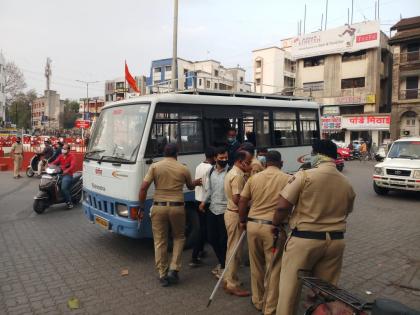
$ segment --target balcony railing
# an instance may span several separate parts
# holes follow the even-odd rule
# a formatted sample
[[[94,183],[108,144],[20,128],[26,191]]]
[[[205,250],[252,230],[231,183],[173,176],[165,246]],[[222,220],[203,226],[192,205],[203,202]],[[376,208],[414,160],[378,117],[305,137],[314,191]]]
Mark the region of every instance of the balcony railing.
[[[418,99],[420,98],[420,89],[408,89],[404,90],[401,90],[400,92],[399,99],[401,100]]]
[[[420,50],[418,51],[417,51],[402,53],[400,55],[400,62],[403,63],[419,62],[420,60]]]

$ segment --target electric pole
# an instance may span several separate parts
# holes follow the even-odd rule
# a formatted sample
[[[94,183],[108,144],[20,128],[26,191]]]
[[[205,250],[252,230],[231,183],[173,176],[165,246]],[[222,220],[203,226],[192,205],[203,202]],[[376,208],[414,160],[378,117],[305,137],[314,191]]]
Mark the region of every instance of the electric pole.
[[[98,81],[91,81],[75,80],[80,83],[86,84],[86,104],[87,102],[89,112],[90,113],[89,105],[89,84],[92,84],[100,82]],[[84,101],[83,112],[83,120],[85,120],[86,112],[86,106]],[[82,127],[82,139],[83,137],[83,129]],[[90,118],[90,114],[89,115],[89,119]]]
[[[178,89],[177,60],[177,42],[178,22],[178,0],[174,0],[174,14],[173,35],[173,44],[172,65],[171,74],[172,87],[175,93]]]

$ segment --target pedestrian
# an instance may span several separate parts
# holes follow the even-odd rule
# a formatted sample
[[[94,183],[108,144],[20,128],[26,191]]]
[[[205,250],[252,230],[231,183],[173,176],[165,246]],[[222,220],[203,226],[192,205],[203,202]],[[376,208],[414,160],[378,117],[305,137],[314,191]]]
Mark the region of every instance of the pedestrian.
[[[227,147],[229,159],[229,163],[228,164],[232,167],[235,161],[235,155],[241,145],[237,138],[237,131],[234,127],[230,127],[227,132]]]
[[[11,148],[11,154],[13,158],[14,164],[14,179],[21,178],[20,171],[22,166],[23,156],[23,146],[21,142],[21,137],[17,137]]]
[[[261,149],[257,149],[257,155],[256,157],[260,163],[261,163],[264,168],[266,167],[266,156],[268,152],[267,148],[259,148]]]
[[[243,150],[249,152],[252,157],[251,165],[251,169],[248,175],[248,177],[249,177],[255,174],[264,170],[264,168],[262,164],[255,156],[255,149],[254,145],[250,142],[245,142],[240,146],[240,150]]]
[[[56,145],[55,146],[54,150],[53,155],[50,159],[50,163],[51,163],[56,160],[59,155],[60,155],[62,151],[63,143],[59,141],[58,141]]]
[[[359,151],[360,149],[361,160],[365,161],[367,157],[367,146],[366,142],[363,142],[360,146],[360,147]]]
[[[44,148],[42,152],[41,151],[40,159],[38,163],[37,173],[38,177],[41,177],[42,172],[45,166],[49,161],[51,157],[52,157],[54,153],[50,140],[46,139],[44,142]]]
[[[225,177],[224,183],[225,193],[228,201],[227,206],[227,211],[225,211],[224,218],[228,237],[227,242],[227,251],[226,255],[227,259],[232,256],[234,249],[240,238],[241,232],[239,228],[239,220],[238,205],[241,193],[246,181],[246,173],[250,172],[252,157],[249,152],[240,150],[235,155],[235,162],[233,168],[229,171]],[[241,288],[241,284],[238,278],[238,271],[240,263],[240,258],[242,254],[242,249],[241,246],[225,271],[225,284],[224,289],[229,294],[242,297],[249,296],[250,292]]]
[[[252,302],[256,309],[264,314],[275,314],[277,305],[282,252],[286,237],[285,225],[288,223],[286,217],[279,228],[279,238],[276,245],[277,251],[274,257],[273,252],[273,237],[272,230],[274,226],[272,220],[278,201],[278,191],[282,189],[287,183],[290,176],[280,170],[283,164],[280,152],[276,151],[269,151],[266,156],[267,165],[267,169],[259,173],[252,176],[246,183],[244,188],[241,193],[241,197],[239,203],[239,215],[241,228],[247,230],[247,236],[250,262],[251,280]],[[272,267],[270,277],[268,267],[273,259]],[[263,300],[265,294],[266,296],[266,302],[263,310]],[[251,204],[251,206],[248,213],[248,204]]]
[[[70,147],[68,144],[64,144],[62,151],[62,154],[55,160],[51,164],[60,166],[62,171],[61,188],[61,192],[65,199],[66,205],[68,209],[72,209],[73,205],[71,197],[71,188],[73,179],[73,175],[76,170],[75,159],[73,155],[70,151]]]
[[[208,174],[207,187],[206,195],[203,201],[200,205],[200,209],[202,210],[206,209],[207,233],[208,241],[212,247],[218,260],[218,265],[212,270],[212,274],[219,279],[225,267],[227,244],[227,236],[224,218],[227,205],[227,199],[225,194],[224,185],[225,177],[230,168],[228,164],[228,153],[226,147],[218,147],[215,151],[215,156],[216,164],[211,169]]]
[[[285,187],[280,193],[278,206],[273,219],[273,224],[278,225],[290,215],[289,223],[291,232],[286,242],[282,259],[277,315],[293,315],[297,309],[299,289],[298,280],[298,270],[311,270],[313,276],[333,284],[337,285],[341,270],[345,244],[344,239],[347,218],[353,209],[355,194],[349,181],[336,168],[334,160],[337,156],[337,147],[331,140],[316,140],[312,146],[313,150],[311,158],[312,169],[299,171],[290,179]]]
[[[202,186],[195,186],[195,197],[197,209],[198,210],[199,226],[200,231],[196,240],[192,251],[192,258],[189,264],[190,267],[197,267],[203,264],[202,263],[201,258],[204,258],[206,255],[204,248],[207,237],[206,218],[206,209],[199,207],[201,203],[205,201],[207,191],[208,187],[208,177],[210,169],[213,167],[215,156],[215,149],[212,147],[210,147],[205,150],[205,160],[199,164],[196,168],[195,173],[195,179],[202,179]]]
[[[151,165],[144,179],[139,193],[140,207],[140,216],[144,213],[145,202],[148,189],[153,181],[155,188],[153,199],[153,206],[150,211],[155,252],[155,264],[158,271],[161,285],[165,287],[178,283],[179,279],[178,273],[181,268],[181,258],[185,240],[185,229],[186,217],[184,203],[183,187],[186,185],[188,189],[193,190],[196,186],[201,185],[202,179],[192,180],[191,175],[187,167],[181,163],[177,161],[178,151],[176,144],[170,143],[164,147],[164,159]],[[173,249],[171,262],[168,267],[168,231],[170,225],[173,242]]]

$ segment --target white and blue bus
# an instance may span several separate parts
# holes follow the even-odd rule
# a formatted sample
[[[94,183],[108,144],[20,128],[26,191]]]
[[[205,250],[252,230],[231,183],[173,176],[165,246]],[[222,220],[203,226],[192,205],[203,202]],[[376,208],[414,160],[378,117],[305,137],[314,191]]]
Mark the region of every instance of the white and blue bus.
[[[319,107],[317,103],[290,97],[261,96],[256,94],[232,95],[196,95],[173,93],[150,95],[112,103],[103,108],[93,130],[89,147],[85,155],[83,166],[84,186],[83,208],[88,219],[107,230],[133,238],[144,238],[153,237],[149,213],[154,189],[152,185],[147,198],[145,215],[139,226],[137,219],[139,188],[149,166],[162,158],[163,148],[168,143],[176,143],[179,148],[179,161],[187,166],[193,176],[197,165],[204,159],[203,152],[207,146],[225,145],[227,129],[234,126],[238,131],[238,140],[252,142],[258,148],[264,148],[280,150],[284,161],[284,170],[288,172],[296,172],[309,157],[312,142],[320,136],[319,125]],[[185,198],[187,217],[187,246],[197,227],[197,215],[193,208],[194,192],[185,190]]]

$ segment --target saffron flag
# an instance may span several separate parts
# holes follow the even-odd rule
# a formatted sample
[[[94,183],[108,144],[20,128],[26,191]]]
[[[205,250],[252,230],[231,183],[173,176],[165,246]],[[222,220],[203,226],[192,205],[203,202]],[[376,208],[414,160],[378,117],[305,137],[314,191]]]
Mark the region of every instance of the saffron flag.
[[[125,79],[128,83],[129,85],[135,92],[140,93],[140,91],[135,80],[130,73],[126,61],[125,63]]]

